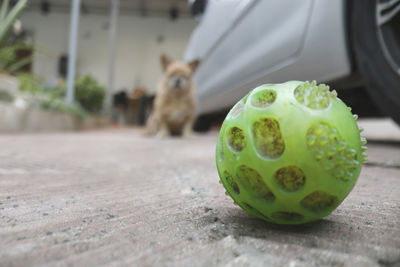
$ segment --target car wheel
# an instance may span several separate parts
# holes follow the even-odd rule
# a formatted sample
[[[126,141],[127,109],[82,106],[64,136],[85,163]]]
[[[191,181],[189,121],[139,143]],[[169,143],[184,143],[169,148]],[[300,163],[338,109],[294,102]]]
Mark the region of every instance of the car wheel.
[[[229,110],[221,110],[221,111],[205,114],[198,116],[193,127],[196,132],[205,132],[209,130],[210,130],[210,128],[214,126],[219,127],[223,122]]]
[[[199,132],[205,132],[209,130],[213,121],[212,117],[209,115],[201,115],[203,116],[199,116],[196,120],[193,127],[194,131]]]
[[[365,80],[369,94],[377,105],[386,115],[391,116],[400,125],[400,0],[366,0],[360,1],[354,0],[351,13],[351,31],[352,43],[354,46],[355,58],[357,65]]]

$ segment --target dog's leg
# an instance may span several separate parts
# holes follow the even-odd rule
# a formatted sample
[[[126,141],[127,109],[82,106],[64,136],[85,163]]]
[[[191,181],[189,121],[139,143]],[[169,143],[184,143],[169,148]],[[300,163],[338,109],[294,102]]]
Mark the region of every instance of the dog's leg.
[[[156,134],[156,133],[158,129],[158,121],[154,113],[155,112],[152,112],[149,117],[146,124],[146,128],[144,134],[148,136]]]
[[[157,132],[157,137],[162,138],[166,137],[170,135],[170,131],[168,126],[167,123],[163,122],[161,122],[160,129],[158,133]]]
[[[193,128],[194,121],[194,117],[192,117],[188,119],[185,124],[184,124],[182,133],[184,138],[192,137],[194,135]]]

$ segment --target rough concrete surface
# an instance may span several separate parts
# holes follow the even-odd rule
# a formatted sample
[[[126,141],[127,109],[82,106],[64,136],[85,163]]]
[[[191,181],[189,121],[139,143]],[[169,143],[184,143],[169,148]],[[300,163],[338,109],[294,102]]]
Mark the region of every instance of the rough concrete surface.
[[[370,163],[364,166],[360,177],[353,191],[337,210],[322,220],[299,226],[285,226],[268,223],[249,215],[233,204],[232,200],[224,194],[215,166],[214,154],[217,132],[188,139],[170,138],[162,140],[142,137],[137,129],[120,129],[75,133],[0,135],[0,266],[99,266],[282,266],[400,266],[400,143],[369,142]]]

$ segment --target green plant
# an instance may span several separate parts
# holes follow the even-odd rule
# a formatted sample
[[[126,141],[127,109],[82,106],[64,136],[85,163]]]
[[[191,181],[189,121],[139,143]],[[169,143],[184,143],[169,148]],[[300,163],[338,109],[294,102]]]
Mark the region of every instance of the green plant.
[[[17,75],[20,84],[19,90],[27,95],[25,95],[26,100],[27,99],[31,106],[35,106],[53,112],[64,113],[68,113],[74,115],[80,119],[84,119],[87,115],[84,109],[77,103],[75,103],[72,105],[67,104],[65,100],[65,92],[63,88],[54,88],[46,90],[43,86],[42,80],[37,77],[27,73],[21,73]],[[1,93],[0,98],[1,100]]]
[[[32,57],[27,57],[17,61],[16,55],[19,50],[23,50],[32,49],[32,47],[25,44],[20,43],[12,45],[7,45],[7,41],[11,32],[13,25],[27,5],[27,0],[19,0],[9,11],[9,0],[3,0],[0,9],[0,71],[5,72],[12,74],[16,72],[25,65],[30,63],[32,61]]]
[[[360,173],[362,162],[366,162],[366,139],[362,137],[356,123],[357,116],[351,114],[350,109],[338,98],[335,91],[330,92],[328,86],[308,82],[293,81],[280,84],[268,84],[257,87],[234,106],[224,121],[219,135],[216,152],[216,163],[221,181],[234,202],[249,213],[267,221],[283,224],[299,224],[319,219],[331,213],[344,199],[352,189]]]
[[[40,107],[43,109],[48,110],[53,112],[64,113],[68,113],[73,115],[82,120],[86,118],[87,114],[86,112],[79,104],[75,103],[73,105],[69,105],[63,98],[52,97],[48,95],[40,100]]]
[[[75,89],[76,95],[75,93],[76,100],[84,109],[90,113],[98,113],[102,108],[105,96],[105,91],[104,87],[99,84],[93,77],[89,75],[84,75],[86,76],[81,77],[76,81],[75,85]]]
[[[43,83],[42,80],[29,73],[22,73],[17,75],[17,79],[19,80],[20,84],[19,90],[22,92],[33,94],[39,93],[43,93],[45,91],[43,87]]]
[[[50,96],[54,98],[65,98],[65,90],[66,89],[57,87],[53,88],[47,89],[44,88],[42,79],[39,78],[29,73],[20,73],[16,75],[16,76],[20,83],[19,90],[22,92],[27,93],[31,95],[40,94],[45,94]]]
[[[11,74],[15,74],[17,72],[23,67],[31,62],[32,62],[32,56],[29,56],[19,60],[17,60],[17,52],[20,50],[32,50],[32,47],[28,45],[21,43],[17,43],[17,44],[6,46],[2,48],[0,48],[0,71],[6,72]]]
[[[6,43],[11,32],[12,28],[13,25],[27,5],[27,0],[19,0],[14,7],[12,7],[9,11],[9,6],[10,0],[3,0],[0,9],[0,47],[3,47]]]

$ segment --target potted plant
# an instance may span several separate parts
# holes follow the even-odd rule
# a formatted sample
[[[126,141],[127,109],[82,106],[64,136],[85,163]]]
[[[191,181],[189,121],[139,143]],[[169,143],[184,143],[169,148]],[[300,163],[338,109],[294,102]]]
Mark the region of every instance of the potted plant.
[[[16,61],[16,52],[21,49],[29,49],[27,45],[22,44],[8,45],[7,42],[12,30],[14,24],[17,20],[25,8],[27,4],[27,0],[20,0],[11,8],[9,8],[10,0],[3,0],[0,9],[0,89],[12,95],[13,95],[18,91],[19,85],[18,79],[11,75],[14,73],[21,67],[28,63],[32,58],[26,58],[20,61]]]

